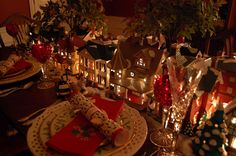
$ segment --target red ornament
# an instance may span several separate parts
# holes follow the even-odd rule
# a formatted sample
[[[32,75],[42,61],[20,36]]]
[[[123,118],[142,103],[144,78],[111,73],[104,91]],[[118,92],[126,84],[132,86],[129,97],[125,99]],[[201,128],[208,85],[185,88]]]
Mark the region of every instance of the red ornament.
[[[171,92],[169,79],[168,75],[160,75],[162,76],[157,76],[159,77],[155,80],[154,87],[154,95],[156,99],[159,103],[160,104],[159,106],[160,114],[161,112],[163,107],[166,106],[171,106],[172,102],[171,97]]]

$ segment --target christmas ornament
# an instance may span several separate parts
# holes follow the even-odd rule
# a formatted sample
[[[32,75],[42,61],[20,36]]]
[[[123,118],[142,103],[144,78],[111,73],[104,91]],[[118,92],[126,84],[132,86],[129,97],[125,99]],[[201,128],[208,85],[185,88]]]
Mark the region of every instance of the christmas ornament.
[[[200,156],[198,155],[211,156],[223,156],[227,155],[227,153],[225,149],[225,146],[227,142],[227,137],[226,139],[227,131],[227,127],[225,122],[225,118],[224,111],[222,104],[220,104],[215,112],[210,119],[206,120],[204,127],[200,128],[196,133],[196,136],[192,142],[193,144],[193,150],[195,154],[195,155]]]

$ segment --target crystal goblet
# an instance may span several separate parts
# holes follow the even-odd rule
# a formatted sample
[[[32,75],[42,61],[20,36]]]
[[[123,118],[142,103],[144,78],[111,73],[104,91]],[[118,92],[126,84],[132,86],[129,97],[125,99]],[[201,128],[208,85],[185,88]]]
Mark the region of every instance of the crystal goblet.
[[[181,153],[176,151],[176,145],[179,133],[181,129],[183,119],[184,119],[189,106],[191,101],[200,81],[203,74],[206,70],[207,66],[206,67],[204,59],[187,58],[183,56],[172,56],[167,59],[167,66],[169,75],[171,91],[172,101],[171,112],[171,116],[170,120],[172,121],[173,125],[173,135],[172,148],[171,152],[168,153],[171,155],[182,155]]]
[[[162,121],[162,127],[159,129],[155,131],[150,134],[150,140],[155,146],[159,147],[159,152],[163,150],[164,151],[168,149],[171,145],[171,143],[173,139],[173,137],[171,129],[167,128],[169,115],[169,109],[172,103],[171,96],[170,88],[169,77],[167,73],[167,69],[166,64],[167,63],[163,64],[163,71],[162,75],[158,76],[155,81],[154,86],[154,92],[155,100],[157,100],[159,104],[159,116],[161,117]]]
[[[34,44],[31,51],[33,56],[34,57],[41,63],[41,67],[42,75],[40,83],[38,84],[38,88],[41,89],[47,89],[51,88],[55,86],[55,83],[49,80],[48,74],[48,66],[47,62],[51,56],[52,51],[52,47],[48,44],[42,43],[38,43],[40,44]]]

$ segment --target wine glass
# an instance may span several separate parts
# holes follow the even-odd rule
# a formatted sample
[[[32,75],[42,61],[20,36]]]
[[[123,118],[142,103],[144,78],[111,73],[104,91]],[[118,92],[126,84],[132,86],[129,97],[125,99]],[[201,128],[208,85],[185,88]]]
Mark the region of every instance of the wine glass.
[[[51,88],[55,86],[55,83],[49,80],[48,71],[47,62],[51,56],[52,51],[52,47],[48,44],[44,43],[37,43],[39,44],[34,44],[32,47],[32,52],[31,50],[33,57],[35,57],[41,64],[41,68],[42,74],[41,81],[38,85],[38,88],[41,89],[47,89]]]
[[[181,129],[183,119],[184,119],[189,106],[195,92],[201,79],[202,75],[206,73],[207,69],[207,66],[203,58],[196,59],[194,58],[187,58],[183,56],[179,55],[175,55],[177,56],[172,56],[168,58],[167,59],[167,66],[169,75],[171,92],[172,100],[172,105],[170,110],[171,112],[171,116],[170,120],[172,121],[173,125],[173,138],[170,152],[166,153],[166,155],[182,155],[181,152],[177,151],[176,149],[176,145],[179,133]]]
[[[172,130],[168,128],[167,127],[168,123],[169,111],[168,111],[171,105],[171,97],[169,79],[166,70],[163,70],[163,74],[162,75],[157,77],[154,84],[154,90],[155,100],[159,102],[159,114],[161,114],[162,123],[162,127],[161,128],[157,130],[152,132],[150,135],[150,141],[156,146],[160,148],[159,150],[164,150],[168,149],[171,145],[172,139],[173,141]]]

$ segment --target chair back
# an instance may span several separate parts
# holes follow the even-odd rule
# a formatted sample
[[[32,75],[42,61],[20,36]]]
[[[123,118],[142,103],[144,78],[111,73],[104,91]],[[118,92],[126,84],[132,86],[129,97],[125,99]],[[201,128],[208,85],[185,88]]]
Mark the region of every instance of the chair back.
[[[1,33],[0,36],[0,47],[3,48],[5,47],[5,45],[2,38]]]
[[[26,45],[29,39],[29,24],[33,22],[33,18],[32,20],[31,18],[21,14],[15,13],[6,18],[0,25],[2,27],[6,27],[6,29],[7,33],[11,36],[16,40],[18,45],[26,44],[24,45]]]

